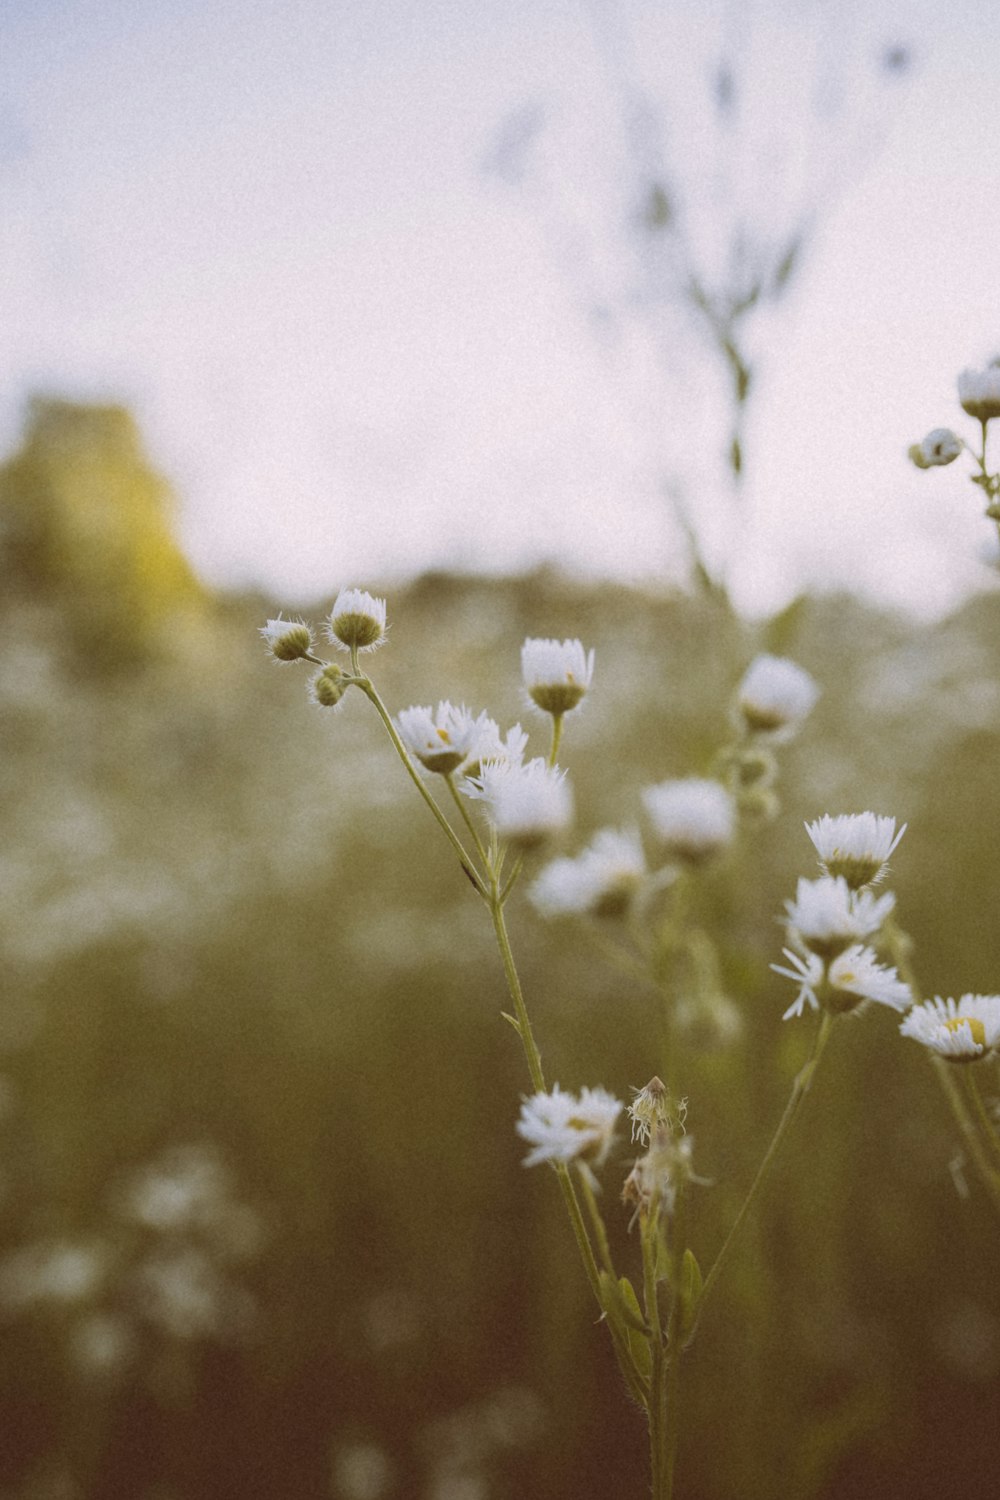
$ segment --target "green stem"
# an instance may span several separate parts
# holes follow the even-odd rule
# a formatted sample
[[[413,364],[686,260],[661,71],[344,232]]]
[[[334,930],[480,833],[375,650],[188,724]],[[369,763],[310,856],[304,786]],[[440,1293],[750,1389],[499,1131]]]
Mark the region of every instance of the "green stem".
[[[988,1192],[995,1207],[1000,1211],[1000,1179],[989,1158],[955,1076],[955,1070],[959,1065],[948,1061],[942,1057],[934,1056],[931,1061],[950,1105],[964,1142],[971,1156],[981,1180]]]
[[[551,768],[555,765],[562,734],[563,720],[563,714],[552,714],[553,722],[552,737],[548,759],[548,763]]]
[[[417,769],[402,742],[390,715],[372,682],[366,676],[358,676],[357,685],[365,694],[378,713],[394,747],[415,786],[450,842],[466,874],[480,895],[485,899],[489,899],[486,884]],[[356,652],[352,650],[352,658],[356,658]]]
[[[556,1163],[557,1176],[590,1287],[602,1311],[604,1310],[598,1269],[582,1215],[574,1184],[565,1163]]]
[[[990,1117],[985,1105],[979,1085],[980,1069],[978,1062],[974,1062],[965,1067],[966,1084],[976,1118],[979,1123],[982,1133],[989,1149],[997,1160],[997,1170],[1000,1170],[1000,1138],[998,1138],[996,1124]]]
[[[605,1225],[599,1209],[589,1175],[584,1169],[579,1172],[579,1179],[597,1245],[601,1263],[609,1275],[617,1282],[617,1277],[612,1259]]]
[[[478,854],[484,868],[489,869],[490,865],[489,858],[478,829],[470,813],[466,799],[462,797],[455,784],[453,773],[447,773],[444,778],[450,793],[473,840]]]
[[[644,1215],[641,1224],[644,1304],[646,1319],[650,1326],[651,1372],[651,1385],[648,1409],[652,1489],[653,1500],[669,1500],[667,1423],[668,1371],[659,1307],[656,1272],[656,1253],[659,1234],[657,1210],[651,1217]]]
[[[534,1038],[506,927],[501,899],[495,883],[489,901],[496,939],[503,966],[508,989],[514,1008],[518,1034],[521,1040],[533,1086],[537,1093],[547,1092],[540,1053]],[[592,1292],[603,1310],[599,1273],[580,1208],[575,1188],[565,1163],[557,1162],[555,1166],[560,1187]]]
[[[683,1306],[681,1291],[682,1264],[684,1255],[686,1207],[685,1183],[678,1184],[673,1213],[670,1222],[670,1242],[673,1296],[667,1330],[667,1349],[668,1363],[666,1375],[665,1406],[665,1493],[668,1498],[673,1495],[674,1475],[680,1435],[680,1369],[682,1356],[687,1344],[681,1341]]]
[[[546,1087],[540,1052],[535,1041],[512,951],[506,927],[500,893],[494,888],[489,902],[496,940],[503,966],[508,989],[514,1008],[517,1029],[525,1054],[533,1087],[537,1093],[546,1093]]]
[[[501,905],[505,905],[523,869],[523,855],[517,854],[509,876],[503,886],[499,897]]]
[[[787,1104],[769,1146],[758,1168],[748,1193],[706,1278],[698,1305],[700,1309],[719,1276],[730,1254],[749,1211],[770,1172],[780,1147],[809,1089],[816,1069],[832,1028],[834,1018],[824,1010],[821,1022],[816,1032],[810,1057],[795,1077]]]
[[[680,1435],[680,1414],[679,1410],[681,1349],[678,1335],[679,1319],[679,1298],[675,1298],[675,1305],[672,1311],[668,1331],[668,1360],[666,1374],[666,1386],[664,1394],[665,1409],[664,1456],[664,1496],[669,1500],[673,1493],[674,1475]]]

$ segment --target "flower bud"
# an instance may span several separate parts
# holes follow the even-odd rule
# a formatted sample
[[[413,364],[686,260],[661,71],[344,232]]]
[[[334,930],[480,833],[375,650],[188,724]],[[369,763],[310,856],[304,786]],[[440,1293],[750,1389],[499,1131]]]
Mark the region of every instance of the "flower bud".
[[[920,443],[912,445],[908,451],[908,455],[915,466],[921,469],[947,465],[955,461],[960,455],[964,446],[963,440],[951,429],[939,428],[928,433]]]
[[[340,592],[332,608],[328,625],[328,634],[331,641],[345,648],[366,651],[374,650],[386,636],[386,604],[384,599],[379,599],[364,591],[349,588]]]
[[[960,404],[969,415],[984,423],[1000,415],[1000,359],[992,361],[982,370],[966,369],[959,375],[957,385]]]
[[[336,663],[330,663],[312,678],[310,685],[311,696],[314,702],[323,707],[335,708],[340,702],[349,685],[345,680],[345,674]]]
[[[736,709],[748,732],[776,739],[789,738],[807,717],[817,701],[819,691],[812,677],[794,661],[763,653],[754,659],[741,681],[736,691]]]
[[[289,662],[305,658],[313,649],[313,637],[310,629],[303,621],[283,620],[280,616],[276,619],[267,621],[266,625],[260,628],[260,633],[275,659],[282,662]]]
[[[545,712],[557,716],[570,712],[580,704],[590,684],[594,666],[594,650],[586,654],[579,639],[559,642],[554,639],[525,639],[522,649],[522,671],[524,684],[533,702]]]

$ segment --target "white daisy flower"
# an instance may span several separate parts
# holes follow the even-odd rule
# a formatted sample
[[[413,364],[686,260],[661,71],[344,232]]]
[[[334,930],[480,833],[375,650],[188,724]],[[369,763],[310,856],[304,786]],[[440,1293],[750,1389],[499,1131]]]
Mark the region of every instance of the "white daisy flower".
[[[907,829],[905,824],[896,832],[896,819],[866,811],[859,814],[834,816],[824,815],[814,823],[806,825],[806,830],[819,856],[822,869],[830,876],[842,876],[853,890],[881,881],[886,872],[888,860]]]
[[[825,1008],[836,1015],[853,1010],[864,1000],[870,1000],[903,1012],[912,1004],[912,993],[893,968],[879,964],[874,953],[857,943],[835,958],[827,967],[819,956],[813,953],[802,956],[789,949],[782,950],[792,968],[771,964],[770,969],[800,985],[797,998],[784,1014],[784,1019],[801,1015],[806,1004],[813,1009]]]
[[[930,431],[920,443],[912,445],[908,451],[908,455],[916,467],[923,469],[939,466],[945,466],[955,461],[960,455],[965,445],[961,437],[949,428],[940,428]]]
[[[970,1062],[996,1051],[1000,1044],[1000,995],[965,994],[958,1000],[936,998],[913,1007],[899,1027],[903,1035],[915,1040],[951,1061]]]
[[[426,769],[444,775],[454,771],[466,761],[479,729],[479,723],[465,707],[456,707],[445,701],[438,704],[436,716],[429,708],[414,706],[400,712],[397,723],[400,735],[408,751],[417,758]]]
[[[802,956],[787,948],[782,952],[792,966],[791,968],[771,963],[770,967],[775,973],[788,978],[800,986],[796,999],[783,1015],[783,1020],[802,1015],[806,1004],[815,1010],[820,1009],[816,991],[824,979],[825,967],[822,959],[812,953]]]
[[[878,898],[869,891],[852,892],[843,876],[825,876],[815,880],[799,879],[795,901],[785,902],[789,928],[806,948],[826,959],[830,959],[850,946],[874,935],[894,908],[896,898],[889,892]]]
[[[827,971],[827,984],[836,994],[827,998],[827,1008],[837,1011],[852,1010],[858,1001],[866,999],[888,1006],[898,1011],[905,1011],[912,1005],[913,997],[908,985],[899,978],[895,968],[879,964],[874,953],[866,947],[856,944],[833,960]],[[853,997],[853,1003],[842,997]]]
[[[563,771],[549,766],[543,758],[536,758],[525,764],[509,761],[485,761],[478,777],[462,783],[467,794],[485,800],[488,815],[499,837],[526,850],[534,848],[565,828],[571,820],[573,809],[572,796]]]
[[[734,802],[725,788],[719,781],[697,778],[685,778],[666,781],[645,789],[642,796],[653,830],[660,844],[669,855],[694,863],[705,859],[728,845],[734,836],[736,818]]]
[[[528,741],[528,735],[519,724],[514,725],[503,738],[495,721],[484,714],[476,722],[476,731],[464,769],[466,777],[474,779],[479,776],[482,766],[488,761],[521,764]],[[471,795],[476,795],[476,791],[463,787]]]
[[[312,651],[314,642],[312,632],[302,620],[283,620],[280,615],[277,619],[269,620],[259,631],[271,653],[278,661],[289,662],[303,658]]]
[[[327,633],[330,640],[346,649],[355,647],[362,651],[374,650],[384,639],[386,632],[386,602],[364,591],[349,588],[339,593],[332,608],[327,627]]]
[[[597,833],[588,848],[575,858],[561,858],[553,861],[542,870],[529,891],[529,899],[544,917],[571,915],[619,916],[624,914],[646,872],[644,855],[637,831],[605,829]]]
[[[566,1162],[577,1160],[599,1166],[603,1163],[614,1137],[614,1126],[623,1107],[620,1101],[602,1088],[584,1088],[579,1096],[561,1091],[557,1083],[550,1093],[539,1092],[523,1101],[516,1131],[532,1148],[524,1162],[525,1167],[547,1160]]]
[[[791,660],[762,653],[751,663],[736,691],[736,707],[748,730],[777,740],[790,738],[812,710],[819,695],[819,689],[810,674]]]
[[[586,653],[579,639],[563,641],[527,638],[523,644],[521,654],[523,683],[532,701],[545,712],[559,716],[571,711],[579,705],[589,687],[593,674],[595,655],[593,649]]]
[[[965,412],[984,423],[1000,415],[1000,360],[992,362],[982,370],[966,369],[960,373],[957,383],[959,400]]]

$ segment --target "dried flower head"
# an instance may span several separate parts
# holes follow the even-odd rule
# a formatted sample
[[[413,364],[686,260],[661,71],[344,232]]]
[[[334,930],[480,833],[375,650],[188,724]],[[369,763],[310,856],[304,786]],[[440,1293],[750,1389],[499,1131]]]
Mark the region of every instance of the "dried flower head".
[[[1000,995],[965,994],[959,1000],[936,998],[913,1007],[900,1026],[901,1033],[953,1062],[971,1062],[996,1052],[1000,1045]]]
[[[338,594],[330,614],[327,629],[329,640],[345,649],[373,650],[384,640],[386,633],[386,602],[362,590],[346,589]]]
[[[689,863],[699,863],[731,843],[735,830],[735,807],[727,789],[719,782],[711,779],[683,778],[664,782],[645,789],[642,795],[654,834],[666,854]]]
[[[819,856],[822,869],[830,876],[842,876],[853,890],[881,881],[886,872],[888,860],[906,831],[906,824],[902,825],[897,832],[895,819],[866,811],[860,814],[831,816],[825,815],[811,824],[806,824],[806,830]]]
[[[557,1083],[551,1092],[539,1092],[523,1101],[516,1131],[532,1148],[523,1163],[527,1167],[545,1160],[567,1162],[576,1160],[597,1166],[603,1163],[614,1137],[614,1127],[623,1106],[620,1101],[602,1088],[584,1088],[578,1096],[561,1090]]]
[[[633,1090],[635,1097],[627,1110],[632,1126],[632,1140],[648,1145],[652,1134],[660,1126],[674,1133],[683,1134],[687,1111],[687,1100],[672,1101],[665,1085],[658,1076],[654,1076],[642,1089]]]
[[[808,672],[790,660],[763,653],[752,662],[739,685],[736,695],[736,709],[748,731],[775,739],[789,739],[810,713],[819,695],[817,685]]]
[[[692,1166],[693,1140],[691,1136],[676,1133],[669,1125],[657,1124],[653,1128],[647,1151],[636,1161],[623,1186],[622,1201],[635,1206],[636,1216],[661,1211],[669,1216],[674,1210],[679,1190],[689,1181],[700,1182],[705,1181],[695,1176]]]
[[[533,702],[546,713],[559,716],[571,711],[579,705],[588,690],[593,674],[595,655],[593,649],[586,653],[579,639],[563,641],[527,638],[522,646],[521,657],[524,686]]]
[[[529,897],[536,908],[545,918],[567,915],[621,916],[627,911],[646,871],[644,854],[637,831],[605,829],[597,833],[588,848],[575,858],[561,858],[553,861],[540,872],[529,892]]]

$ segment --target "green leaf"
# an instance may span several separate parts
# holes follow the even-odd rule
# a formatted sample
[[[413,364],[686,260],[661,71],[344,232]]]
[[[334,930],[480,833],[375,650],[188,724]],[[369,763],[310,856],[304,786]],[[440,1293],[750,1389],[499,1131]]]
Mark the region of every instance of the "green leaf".
[[[648,1327],[643,1317],[636,1293],[628,1278],[622,1277],[616,1284],[610,1276],[601,1272],[601,1286],[607,1289],[609,1305],[614,1308],[614,1316],[635,1366],[644,1380],[649,1383],[652,1373],[652,1354]]]
[[[631,1283],[627,1277],[621,1277],[617,1284],[617,1290],[629,1314],[627,1320],[630,1326],[644,1334],[648,1331],[646,1322],[641,1310],[637,1295]]]
[[[703,1285],[703,1278],[697,1259],[689,1247],[684,1253],[681,1266],[679,1291],[680,1299],[680,1332],[682,1342],[686,1344],[693,1335],[696,1326]]]

